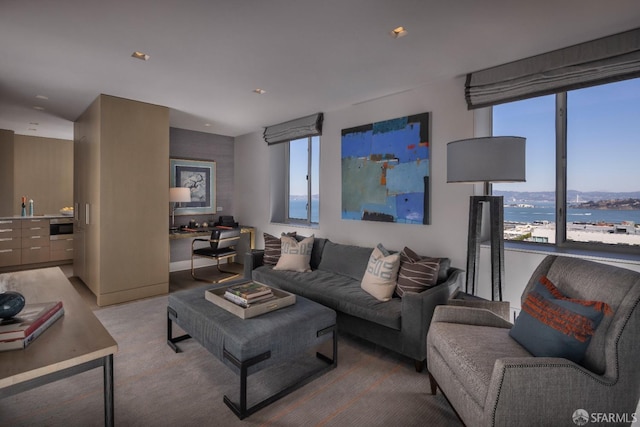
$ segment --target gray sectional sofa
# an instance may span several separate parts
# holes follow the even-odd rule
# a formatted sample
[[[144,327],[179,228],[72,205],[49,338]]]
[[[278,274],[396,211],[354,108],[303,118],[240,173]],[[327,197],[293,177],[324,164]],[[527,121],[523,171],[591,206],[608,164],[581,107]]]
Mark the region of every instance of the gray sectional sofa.
[[[402,298],[395,296],[389,301],[383,302],[375,298],[361,288],[361,281],[367,267],[373,248],[360,247],[335,243],[323,238],[315,238],[311,255],[310,272],[301,272],[274,270],[272,265],[263,265],[264,250],[255,250],[245,255],[244,273],[245,277],[310,299],[333,309],[337,312],[338,330],[354,335],[414,359],[416,370],[423,371],[426,359],[426,336],[435,307],[446,303],[451,293],[458,288],[462,279],[462,270],[450,266],[450,259],[440,258],[440,268],[437,284],[420,293],[405,293]]]

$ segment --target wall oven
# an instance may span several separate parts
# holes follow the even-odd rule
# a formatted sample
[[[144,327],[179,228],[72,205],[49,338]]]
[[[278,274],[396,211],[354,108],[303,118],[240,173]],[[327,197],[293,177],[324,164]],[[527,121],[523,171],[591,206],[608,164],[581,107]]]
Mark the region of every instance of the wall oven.
[[[54,240],[66,237],[65,235],[73,234],[73,218],[54,218],[50,220],[50,236],[51,240]]]

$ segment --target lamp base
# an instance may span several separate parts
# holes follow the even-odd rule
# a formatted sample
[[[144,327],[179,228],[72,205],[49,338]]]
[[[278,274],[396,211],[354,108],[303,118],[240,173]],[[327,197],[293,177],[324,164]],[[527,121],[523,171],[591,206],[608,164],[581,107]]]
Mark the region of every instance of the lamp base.
[[[503,220],[503,196],[472,196],[470,200],[469,227],[468,238],[466,280],[466,292],[472,295],[476,294],[476,269],[479,264],[482,220],[482,207],[483,203],[488,203],[490,210],[491,260],[492,301],[502,301],[502,285],[504,281],[504,263]]]

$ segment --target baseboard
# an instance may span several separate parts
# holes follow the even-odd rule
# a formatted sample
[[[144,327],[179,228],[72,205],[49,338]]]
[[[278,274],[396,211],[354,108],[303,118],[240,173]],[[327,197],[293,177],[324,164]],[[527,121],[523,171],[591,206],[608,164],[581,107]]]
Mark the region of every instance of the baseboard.
[[[168,294],[169,288],[168,282],[131,289],[104,294],[100,294],[96,295],[97,305],[101,307],[103,306],[116,304],[140,299],[155,296]]]

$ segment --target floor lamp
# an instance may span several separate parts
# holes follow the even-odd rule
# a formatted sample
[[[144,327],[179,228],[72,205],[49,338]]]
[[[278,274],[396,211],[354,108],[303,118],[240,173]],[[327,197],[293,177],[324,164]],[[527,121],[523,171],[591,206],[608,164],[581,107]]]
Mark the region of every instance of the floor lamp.
[[[504,248],[503,233],[504,229],[503,210],[504,202],[502,196],[489,196],[489,184],[496,182],[525,182],[525,138],[519,137],[503,136],[466,139],[447,143],[447,183],[484,183],[484,194],[480,196],[471,196],[469,212],[469,221],[466,278],[466,292],[475,295],[476,289],[476,270],[479,262],[483,206],[488,203],[490,216],[492,301],[502,301],[502,286],[504,279]]]
[[[172,208],[171,212],[172,216],[172,221],[170,229],[170,232],[174,232],[178,229],[175,225],[175,210],[178,203],[187,202],[191,202],[191,196],[190,189],[186,187],[171,187],[169,190],[169,200],[172,204]]]

